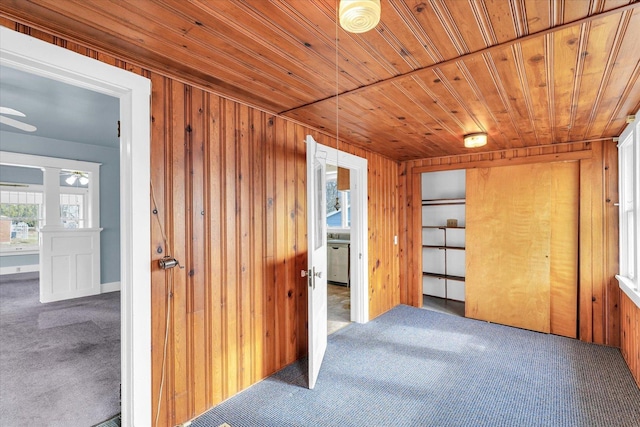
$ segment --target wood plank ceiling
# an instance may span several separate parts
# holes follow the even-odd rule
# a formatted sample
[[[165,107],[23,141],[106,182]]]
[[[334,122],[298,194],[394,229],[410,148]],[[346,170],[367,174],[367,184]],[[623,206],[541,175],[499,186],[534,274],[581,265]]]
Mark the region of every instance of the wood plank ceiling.
[[[153,70],[159,71],[255,107],[293,119],[398,161],[479,152],[462,147],[462,136],[467,133],[486,131],[490,141],[480,152],[616,137],[626,125],[626,118],[640,107],[640,4],[629,0],[382,0],[382,20],[374,30],[357,36],[336,27],[337,0],[133,0],[2,0],[0,14],[38,28],[43,27]]]

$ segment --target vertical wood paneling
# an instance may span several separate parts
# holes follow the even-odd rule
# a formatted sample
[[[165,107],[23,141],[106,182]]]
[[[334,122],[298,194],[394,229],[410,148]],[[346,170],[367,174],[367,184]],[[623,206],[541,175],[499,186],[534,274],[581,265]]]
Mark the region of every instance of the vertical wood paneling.
[[[579,339],[590,342],[593,340],[593,276],[592,269],[593,259],[591,255],[592,229],[591,215],[592,207],[592,199],[591,178],[593,167],[593,161],[589,159],[580,162],[580,223],[579,240],[580,244],[579,263]]]
[[[236,394],[239,390],[238,385],[239,370],[238,361],[238,315],[238,281],[237,214],[237,201],[236,188],[237,168],[236,157],[237,153],[236,134],[236,104],[225,100],[223,104],[224,110],[222,121],[224,127],[222,140],[223,148],[223,177],[224,195],[221,200],[224,206],[223,216],[224,230],[223,240],[225,243],[223,255],[225,262],[225,270],[223,287],[225,294],[223,301],[224,310],[223,325],[223,332],[226,343],[225,355],[226,359],[225,371],[226,375],[226,381],[223,385],[224,395],[229,396]]]
[[[264,368],[265,374],[276,371],[278,365],[277,338],[276,285],[276,255],[275,251],[276,235],[275,186],[275,134],[275,117],[269,116],[265,128],[265,175],[263,179],[265,183],[266,208],[265,217],[266,221],[265,240],[265,273],[264,277],[265,325],[265,339]]]
[[[284,199],[284,210],[281,215],[286,225],[286,241],[283,247],[285,286],[283,295],[286,303],[286,314],[284,322],[286,333],[285,338],[286,358],[282,363],[289,364],[297,359],[297,327],[298,303],[296,294],[299,274],[295,272],[296,264],[295,253],[296,235],[297,231],[295,214],[296,180],[295,154],[296,138],[296,125],[287,121],[286,130],[283,140],[283,158],[285,169],[286,192]]]
[[[602,261],[592,263],[593,297],[594,295],[593,308],[593,342],[600,344],[605,344],[606,309],[605,303],[606,299],[607,280],[605,278],[605,262],[606,258],[604,236],[604,210],[605,206],[604,189],[604,171],[603,142],[599,141],[592,144],[593,159],[591,181],[592,196],[591,211],[592,244],[591,253],[592,259]]]
[[[205,316],[208,290],[205,284],[208,279],[205,260],[207,256],[208,249],[206,244],[207,238],[204,220],[206,212],[205,207],[205,197],[206,193],[204,184],[206,155],[205,144],[206,129],[204,119],[204,92],[194,89],[191,93],[191,97],[189,109],[189,123],[187,127],[187,133],[190,140],[190,152],[191,198],[191,244],[190,257],[191,263],[188,267],[190,298],[190,317],[189,322],[191,326],[190,347],[191,372],[189,376],[193,384],[194,393],[191,412],[200,413],[207,409],[207,375],[209,366],[206,362],[206,321]]]
[[[406,251],[408,247],[407,238],[408,238],[409,222],[407,216],[409,210],[407,205],[410,192],[407,186],[407,163],[405,162],[399,166],[398,183],[398,231],[399,235],[398,248],[398,265],[399,271],[398,278],[400,290],[399,293],[400,301],[409,301],[408,276],[409,272],[408,263],[409,257]]]
[[[207,228],[209,232],[208,244],[209,252],[207,263],[210,273],[210,277],[208,281],[209,296],[208,327],[208,336],[210,345],[207,352],[210,369],[210,399],[207,403],[209,406],[224,399],[226,395],[222,385],[226,382],[225,365],[226,344],[223,340],[223,331],[222,327],[224,316],[223,266],[224,252],[222,239],[224,223],[221,204],[222,196],[222,177],[223,171],[221,135],[223,129],[221,125],[221,100],[216,96],[207,94],[207,99],[208,149],[209,157],[207,178],[208,184],[208,203]],[[167,420],[168,425],[173,420]]]
[[[251,278],[253,284],[264,283],[265,239],[265,214],[266,204],[264,171],[265,173],[265,151],[261,139],[265,135],[266,121],[263,113],[253,110],[251,114],[251,131],[250,150],[251,168],[249,178],[251,185],[251,210],[251,216],[252,226],[250,252],[252,256]],[[253,344],[251,360],[253,365],[252,370],[252,381],[256,381],[264,377],[265,368],[262,359],[265,352],[265,309],[264,293],[257,286],[253,293],[252,305],[251,309],[252,315],[251,339]]]
[[[621,352],[630,369],[631,372],[634,377],[637,384],[640,388],[640,309],[626,294],[622,293],[620,306],[621,316],[621,325],[620,329],[621,335]]]
[[[170,254],[180,261],[184,265],[189,265],[187,257],[188,248],[186,214],[186,210],[190,204],[188,196],[189,186],[188,173],[186,169],[188,142],[185,137],[186,130],[185,115],[185,102],[186,86],[172,80],[168,101],[173,112],[169,123],[170,127],[171,144],[169,153],[169,168],[170,176],[168,188],[171,192],[168,205],[166,210],[170,214],[171,222],[166,231],[171,241]],[[173,375],[173,387],[172,405],[177,419],[188,417],[190,413],[189,408],[188,334],[187,303],[187,282],[185,269],[174,268],[170,272],[173,283],[172,322],[172,335]]]
[[[165,126],[167,118],[165,114],[166,90],[168,79],[158,76],[153,76],[151,80],[152,86],[151,107],[152,111],[151,130],[151,162],[157,166],[150,171],[152,200],[151,213],[151,254],[152,266],[157,265],[158,260],[162,258],[168,249],[163,238],[163,231],[168,223],[165,206],[165,185],[164,178],[167,174],[165,167],[166,147],[166,138]],[[151,275],[152,337],[154,337],[152,352],[152,404],[152,416],[161,420],[168,420],[169,385],[166,379],[167,364],[164,357],[165,337],[167,325],[167,305],[169,301],[167,289],[167,276],[172,273],[151,267]]]
[[[236,215],[238,219],[238,232],[239,236],[238,255],[239,279],[237,307],[239,311],[239,389],[241,390],[252,384],[251,371],[251,348],[253,344],[251,340],[251,312],[253,287],[250,280],[251,256],[252,247],[250,240],[251,209],[252,203],[250,196],[250,156],[249,109],[245,106],[237,105],[236,142],[238,157],[237,161],[238,169],[235,184],[237,188]]]
[[[612,141],[604,143],[604,182],[605,192],[604,239],[606,246],[606,269],[605,273],[606,285],[605,305],[606,311],[605,341],[608,345],[620,347],[620,326],[621,316],[620,307],[621,291],[615,275],[619,273],[619,208],[617,204],[619,200],[618,177],[618,150],[616,144]]]
[[[410,235],[410,239],[416,250],[416,258],[412,264],[411,277],[413,280],[411,288],[414,290],[409,292],[414,306],[421,307],[423,302],[422,277],[422,211],[421,175],[417,173],[411,173],[410,179],[412,192],[411,199],[411,221],[412,229]]]
[[[307,196],[306,181],[306,156],[305,129],[300,126],[296,126],[296,133],[293,141],[295,145],[295,206],[294,208],[296,233],[295,250],[295,266],[293,270],[293,276],[295,280],[295,291],[297,294],[297,305],[298,309],[297,318],[297,342],[296,357],[299,357],[307,353],[308,345],[308,331],[307,327],[308,313],[308,291],[306,278],[302,278],[299,272],[307,269],[307,236],[306,231],[307,227],[306,208]]]

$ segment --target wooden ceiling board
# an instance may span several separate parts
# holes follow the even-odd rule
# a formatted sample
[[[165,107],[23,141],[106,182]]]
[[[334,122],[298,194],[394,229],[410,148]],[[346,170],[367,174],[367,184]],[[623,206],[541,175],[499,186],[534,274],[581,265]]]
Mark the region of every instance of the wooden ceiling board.
[[[551,2],[541,2],[538,0],[525,0],[525,8],[527,15],[527,25],[530,33],[535,33],[546,29],[554,25],[553,8]]]
[[[518,65],[522,62],[522,56],[519,52],[520,43],[512,46],[505,47],[486,55],[488,68],[504,105],[509,116],[513,131],[511,138],[514,144],[522,146],[527,142],[531,145],[541,145],[536,136],[532,121],[532,106],[522,71]]]
[[[547,45],[548,37],[542,37],[525,41],[518,45],[520,50],[521,60],[519,63],[523,65],[522,71],[524,80],[523,83],[527,93],[527,103],[530,109],[529,113],[534,124],[537,143],[542,145],[546,142],[540,139],[545,136],[549,139],[547,143],[554,141],[551,136],[552,118],[549,113],[550,99],[547,69]]]
[[[581,103],[575,103],[575,118],[569,134],[569,140],[586,139],[588,129],[598,113],[603,95],[603,89],[608,86],[614,89],[619,94],[624,88],[626,81],[611,81],[610,78],[614,62],[620,49],[621,37],[617,29],[620,23],[620,16],[608,16],[602,20],[597,20],[585,25],[590,27],[589,31],[585,31],[588,35],[588,39],[579,54],[584,72],[580,73],[579,98],[587,98],[593,100],[591,104]],[[622,15],[622,21],[626,21],[627,27],[631,14]]]
[[[124,2],[121,7],[115,4],[111,6],[118,15],[127,17],[127,24],[137,32],[150,34],[150,40],[156,40],[166,45],[174,40],[174,45],[170,47],[159,46],[157,51],[170,49],[184,52],[183,63],[192,64],[197,61],[201,64],[199,69],[203,72],[221,78],[235,86],[248,88],[253,92],[272,91],[271,100],[281,106],[286,106],[305,102],[313,96],[323,96],[322,88],[309,84],[309,80],[301,81],[288,75],[288,70],[272,60],[262,61],[249,53],[239,44],[224,35],[229,33],[224,23],[207,20],[205,24],[182,14],[173,9],[165,9],[151,2]],[[144,26],[151,21],[157,28],[150,32]],[[153,34],[163,34],[165,37],[157,38]],[[245,39],[244,43],[249,43],[251,39]]]
[[[562,12],[563,11],[562,19],[562,23],[571,22],[576,20],[584,16],[591,14],[592,8],[597,9],[603,3],[599,0],[591,1],[572,1],[568,0],[563,2]]]
[[[499,0],[489,0],[484,2],[484,6],[486,9],[489,17],[489,21],[491,26],[490,31],[495,37],[495,43],[491,44],[498,44],[507,42],[517,38],[516,28],[510,2]]]
[[[286,49],[281,46],[269,44],[268,39],[253,35],[248,31],[238,31],[238,26],[231,26],[229,22],[212,15],[202,16],[203,10],[192,3],[182,2],[174,5],[160,6],[148,1],[144,10],[151,16],[161,16],[161,11],[167,11],[182,18],[182,22],[173,26],[179,28],[186,47],[195,45],[203,48],[202,54],[209,57],[214,64],[232,62],[236,64],[233,74],[240,78],[249,76],[254,81],[258,75],[269,79],[269,84],[284,85],[296,96],[289,103],[306,101],[312,97],[316,99],[327,94],[326,76],[318,72],[316,68],[311,69],[300,65],[301,61],[298,56],[306,55],[302,59],[309,62],[309,49],[300,42],[288,42]],[[258,52],[246,49],[252,43],[261,44],[262,49]],[[246,70],[246,73],[238,73],[238,68]],[[140,2],[127,3],[132,7]],[[243,25],[242,28],[251,28],[251,25]],[[171,26],[167,24],[167,31],[171,31]],[[137,14],[143,14],[140,9]],[[282,40],[279,36],[274,38]]]
[[[336,0],[71,0],[2,0],[0,14],[34,28],[40,28],[104,52],[265,111],[286,116],[330,134],[336,134],[335,95],[339,93],[339,138],[398,161],[615,137],[626,126],[625,117],[640,108],[639,70],[640,52],[640,3],[629,0],[510,0],[382,0],[382,20],[373,31],[354,35],[336,27]],[[470,150],[462,146],[463,134],[486,130],[490,140],[485,148]]]
[[[478,120],[477,127],[465,129],[465,134],[486,131],[488,135],[488,146],[492,151],[504,149],[511,146],[510,138],[507,133],[511,127],[505,124],[510,122],[509,115],[493,84],[487,84],[473,77],[477,76],[488,75],[488,70],[483,57],[477,57],[456,63],[456,67],[463,77],[460,81],[468,85],[472,92],[472,96],[464,96],[465,104],[469,110],[473,111]]]
[[[554,89],[552,97],[552,101],[554,104],[553,126],[554,130],[554,142],[565,142],[569,141],[569,132],[572,126],[572,116],[571,107],[573,104],[574,87],[576,80],[576,74],[575,74],[581,30],[581,26],[573,26],[557,32],[552,35],[552,50],[553,54],[551,59],[550,70],[553,74]]]
[[[630,111],[637,111],[640,107],[640,100],[633,96],[628,96],[632,93],[640,93],[637,87],[633,90],[633,83],[638,77],[638,68],[640,64],[640,58],[637,40],[633,42],[633,37],[626,37],[627,32],[640,27],[640,8],[634,11],[624,13],[621,19],[616,32],[602,82],[598,82],[600,86],[599,98],[593,103],[594,107],[585,131],[585,138],[592,138],[604,135],[616,135],[621,133],[626,124],[625,120]],[[623,107],[620,101],[633,100]]]
[[[437,9],[434,8],[435,1],[424,2],[420,1],[408,1],[406,2],[396,1],[394,9],[402,11],[403,14],[411,13],[414,17],[415,23],[425,31],[422,33],[427,45],[438,62],[448,59],[454,58],[465,52],[459,52],[456,46],[454,35],[445,27],[446,23],[443,18],[438,15]]]
[[[392,85],[375,88],[375,96],[371,98],[360,95],[348,95],[348,105],[343,104],[346,109],[359,109],[364,113],[353,118],[361,123],[359,128],[363,129],[363,133],[369,141],[375,141],[383,137],[387,142],[383,148],[385,156],[402,158],[409,153],[418,151],[428,156],[432,152],[428,146],[423,143],[424,139],[417,136],[424,131],[424,126],[414,117],[406,117],[407,111],[403,111],[403,104],[409,105],[407,98],[403,96],[402,92]],[[341,126],[341,134],[343,134],[344,120],[341,112],[340,122]],[[380,121],[384,122],[383,126],[378,125]],[[348,124],[348,128],[354,127]]]
[[[495,43],[491,40],[487,39],[483,36],[483,20],[476,8],[474,8],[472,2],[458,1],[460,2],[447,2],[449,3],[440,2],[440,8],[448,14],[448,26],[457,33],[457,38],[460,40],[464,53],[474,52]],[[458,27],[457,23],[465,23]]]

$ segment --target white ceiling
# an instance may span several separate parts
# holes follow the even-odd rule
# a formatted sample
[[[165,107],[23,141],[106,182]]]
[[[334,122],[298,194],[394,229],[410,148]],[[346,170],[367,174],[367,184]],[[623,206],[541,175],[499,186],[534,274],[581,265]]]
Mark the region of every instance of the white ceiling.
[[[113,97],[21,71],[0,65],[0,106],[12,108],[24,113],[27,117],[6,116],[38,127],[35,132],[26,132],[0,123],[0,131],[26,134],[67,141],[112,147],[118,147],[117,124],[119,117],[119,100]]]

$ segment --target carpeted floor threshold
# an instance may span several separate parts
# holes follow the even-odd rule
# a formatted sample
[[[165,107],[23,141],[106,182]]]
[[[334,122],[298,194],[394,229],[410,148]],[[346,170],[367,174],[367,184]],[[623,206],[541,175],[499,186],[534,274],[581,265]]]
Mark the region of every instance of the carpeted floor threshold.
[[[121,414],[116,415],[116,416],[94,426],[92,427],[120,427],[121,425]]]

